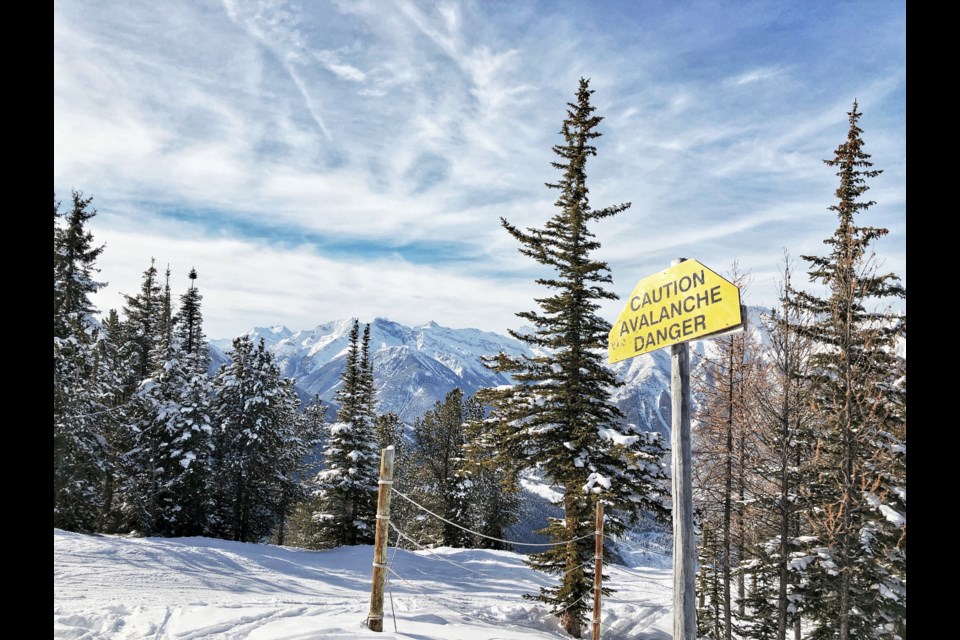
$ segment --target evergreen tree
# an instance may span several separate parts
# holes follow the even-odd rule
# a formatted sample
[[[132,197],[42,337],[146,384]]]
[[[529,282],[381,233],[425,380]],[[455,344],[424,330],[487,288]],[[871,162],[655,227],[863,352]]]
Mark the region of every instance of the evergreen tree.
[[[360,351],[359,371],[360,375],[360,385],[361,393],[365,400],[365,419],[375,425],[377,416],[376,409],[375,390],[373,370],[373,359],[370,352],[370,344],[371,340],[370,331],[370,324],[366,324],[364,328]]]
[[[135,385],[150,377],[157,369],[159,351],[158,347],[161,343],[160,321],[164,315],[162,294],[157,278],[155,260],[151,257],[151,264],[143,274],[140,292],[133,297],[124,293],[125,339],[133,366],[130,376]]]
[[[103,321],[97,352],[97,377],[102,381],[104,411],[99,417],[105,457],[105,463],[102,486],[101,510],[98,519],[97,530],[106,533],[116,533],[124,531],[124,514],[128,509],[128,472],[132,466],[131,459],[135,452],[135,430],[132,425],[132,390],[126,386],[130,369],[123,347],[124,330],[122,321],[116,309],[111,309]]]
[[[118,505],[119,529],[144,535],[158,534],[157,523],[160,476],[165,472],[160,460],[166,438],[160,433],[161,413],[171,411],[174,381],[164,374],[170,352],[167,331],[170,325],[169,292],[165,295],[158,281],[155,260],[151,257],[151,264],[143,274],[140,292],[136,295],[124,294],[124,318],[117,343],[121,345],[118,359],[123,365],[120,383],[126,397],[124,416],[126,433],[119,440],[129,448],[120,461],[123,465],[119,470],[120,486],[115,487],[119,500]],[[156,386],[159,380],[165,381],[161,387]]]
[[[91,198],[84,198],[80,192],[72,191],[72,209],[63,216],[59,211],[59,205],[54,195],[54,342],[53,346],[54,366],[53,419],[54,453],[54,527],[88,531],[95,529],[102,502],[102,482],[107,469],[101,418],[110,406],[104,402],[105,392],[97,367],[97,344],[100,334],[90,296],[106,284],[94,280],[95,264],[104,246],[94,246],[92,234],[87,227],[89,221],[97,212],[90,207]]]
[[[601,135],[596,129],[602,118],[593,114],[588,80],[581,79],[575,103],[570,103],[562,128],[563,143],[552,147],[559,159],[551,164],[562,173],[559,182],[546,185],[558,191],[557,212],[542,229],[531,228],[524,231],[501,219],[503,227],[522,245],[519,252],[554,270],[554,275],[536,281],[554,292],[537,300],[541,310],[516,314],[534,326],[533,333],[510,332],[514,338],[548,353],[539,357],[511,359],[503,354],[490,364],[498,371],[514,375],[515,386],[486,395],[501,421],[503,452],[538,468],[562,493],[563,521],[553,521],[544,531],[558,546],[530,558],[533,568],[560,576],[560,585],[542,589],[537,599],[548,604],[569,633],[577,638],[591,606],[594,516],[595,501],[603,500],[607,515],[606,531],[614,536],[643,511],[663,512],[662,497],[666,490],[661,444],[655,434],[642,433],[624,424],[623,416],[611,400],[611,390],[619,384],[610,370],[604,366],[604,352],[610,325],[597,314],[600,300],[618,298],[603,287],[612,281],[607,264],[590,257],[599,246],[588,224],[624,211],[629,203],[594,210],[589,203],[585,166],[588,158],[597,152],[591,141]]]
[[[176,319],[175,326],[181,349],[186,353],[194,355],[199,362],[206,368],[208,353],[206,341],[202,328],[202,318],[201,305],[202,297],[195,285],[198,276],[195,268],[191,268],[189,275],[191,283],[189,289],[180,297],[180,308]]]
[[[61,214],[59,210],[60,203],[54,198],[54,338],[80,337],[96,327],[96,310],[89,298],[108,283],[95,281],[92,275],[98,271],[94,265],[104,249],[104,245],[94,246],[92,233],[88,228],[88,223],[96,214],[96,210],[91,207],[92,197],[84,198],[82,192],[72,191],[72,208],[67,214]]]
[[[174,335],[175,317],[173,313],[173,303],[170,282],[171,271],[168,264],[165,273],[165,282],[159,303],[159,316],[156,327],[156,340],[153,347],[154,351],[153,359],[157,362],[162,362],[171,357],[174,346]]]
[[[207,532],[206,525],[211,508],[208,478],[212,444],[212,434],[210,397],[212,386],[205,372],[197,372],[184,353],[175,346],[170,356],[162,363],[162,367],[142,390],[140,396],[145,416],[137,436],[137,457],[133,477],[140,478],[137,503],[148,508],[140,517],[137,530],[151,535],[174,536],[200,535]]]
[[[437,400],[433,409],[426,412],[414,425],[414,441],[411,464],[416,470],[416,501],[449,521],[463,525],[471,522],[469,510],[471,485],[465,473],[465,453],[466,439],[465,424],[468,419],[468,406],[460,389],[456,388],[447,394],[443,402]],[[415,533],[419,541],[442,546],[457,547],[471,546],[471,535],[450,523],[431,518],[424,521]]]
[[[300,430],[306,441],[312,441],[311,449],[304,457],[300,468],[295,475],[298,481],[297,493],[291,496],[293,506],[290,517],[283,527],[278,528],[276,543],[298,547],[315,549],[322,548],[323,542],[320,530],[313,517],[320,507],[315,479],[321,465],[316,453],[323,450],[323,437],[326,430],[326,407],[316,394],[313,399],[305,405],[300,416],[301,425]]]
[[[317,522],[321,544],[325,547],[373,543],[374,539],[380,453],[376,448],[377,439],[370,409],[372,405],[372,380],[368,375],[368,355],[361,354],[358,321],[354,321],[349,337],[349,348],[336,399],[339,405],[336,421],[328,426],[324,456],[324,469],[317,475],[317,490],[320,507],[314,517]]]
[[[161,347],[157,354],[164,353],[160,368],[153,378],[151,387],[143,393],[149,400],[149,419],[140,433],[141,451],[150,452],[151,458],[145,465],[152,470],[149,503],[154,505],[151,528],[155,534],[177,536],[200,535],[208,532],[207,523],[213,508],[209,474],[212,449],[211,399],[213,388],[206,370],[205,352],[199,316],[199,295],[194,285],[196,273],[192,271],[190,290],[181,297],[181,307],[177,317],[187,317],[192,313],[194,338],[193,351],[187,351],[181,332],[173,333],[173,315],[167,307],[170,303],[169,271],[168,267],[161,322],[157,330]]]
[[[291,380],[283,378],[272,356],[266,350],[262,338],[255,347],[248,336],[240,336],[233,341],[233,348],[228,354],[233,362],[223,366],[214,381],[214,453],[213,476],[217,509],[212,521],[213,530],[221,537],[241,541],[259,542],[265,539],[281,521],[286,507],[284,497],[293,481],[291,446],[301,449],[301,441],[297,433],[298,403]]]
[[[836,169],[840,182],[832,210],[840,222],[833,236],[823,241],[831,248],[826,256],[805,256],[811,281],[825,286],[824,296],[799,291],[794,299],[797,308],[812,315],[811,323],[798,328],[817,345],[810,359],[814,396],[820,410],[815,454],[806,467],[804,482],[809,509],[805,513],[814,541],[807,550],[813,560],[804,575],[804,608],[814,625],[811,637],[845,640],[870,637],[897,638],[905,637],[905,414],[905,365],[897,353],[897,341],[905,335],[905,316],[885,310],[869,311],[866,304],[881,304],[906,295],[896,275],[878,272],[870,244],[887,233],[886,229],[856,225],[855,218],[875,203],[862,198],[868,189],[867,180],[878,175],[863,148],[857,101],[850,112],[847,138],[825,164]]]
[[[406,446],[404,435],[404,426],[395,412],[389,412],[385,414],[378,414],[375,418],[377,443],[380,450],[384,449],[390,446],[394,446],[395,450],[395,467],[397,460],[405,454]]]
[[[499,454],[499,444],[497,440],[496,418],[487,418],[480,398],[483,394],[477,394],[468,401],[466,412],[463,474],[469,483],[470,498],[469,502],[471,527],[488,538],[480,537],[473,542],[476,547],[496,549],[511,549],[510,544],[491,539],[496,538],[503,540],[507,538],[506,530],[518,521],[520,513],[519,465]]]

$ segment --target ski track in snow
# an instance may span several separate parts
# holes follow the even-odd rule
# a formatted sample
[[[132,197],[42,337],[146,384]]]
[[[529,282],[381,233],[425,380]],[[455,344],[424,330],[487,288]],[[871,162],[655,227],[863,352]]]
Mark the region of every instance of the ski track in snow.
[[[539,587],[555,584],[555,578],[527,569],[520,554],[502,551],[442,548],[419,552],[390,549],[388,559],[393,569],[384,603],[384,633],[374,633],[364,626],[369,607],[372,546],[359,546],[320,551],[201,538],[160,539],[78,534],[54,529],[54,638],[81,640],[288,640],[374,638],[401,638],[411,640],[522,640],[569,637],[542,604],[524,599],[521,594],[536,594]],[[644,567],[629,569],[607,565],[608,585],[618,591],[603,602],[602,633],[603,640],[668,640],[671,636],[671,569]]]

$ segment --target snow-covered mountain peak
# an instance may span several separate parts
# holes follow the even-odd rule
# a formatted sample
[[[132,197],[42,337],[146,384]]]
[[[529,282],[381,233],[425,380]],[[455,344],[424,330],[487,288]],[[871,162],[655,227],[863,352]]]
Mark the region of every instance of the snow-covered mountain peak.
[[[410,424],[457,386],[468,396],[483,387],[493,387],[512,383],[509,378],[484,367],[483,358],[503,352],[511,356],[534,356],[540,354],[515,338],[473,328],[453,329],[431,321],[411,327],[378,316],[370,322],[370,348],[379,413],[396,412],[402,420]],[[294,378],[301,398],[306,399],[318,394],[327,404],[332,404],[349,347],[349,335],[355,319],[348,318],[321,324],[310,330],[294,332],[285,327],[254,328],[247,335],[262,337],[286,377]],[[611,368],[624,385],[615,390],[613,398],[630,423],[668,435],[670,422],[670,349],[661,349],[615,364]],[[690,342],[691,367],[695,367],[716,348],[710,340]],[[231,346],[231,340],[213,340],[211,354],[215,367],[227,360],[224,354]],[[762,333],[764,309],[750,307],[748,330]],[[518,330],[521,334],[531,331],[527,326]]]

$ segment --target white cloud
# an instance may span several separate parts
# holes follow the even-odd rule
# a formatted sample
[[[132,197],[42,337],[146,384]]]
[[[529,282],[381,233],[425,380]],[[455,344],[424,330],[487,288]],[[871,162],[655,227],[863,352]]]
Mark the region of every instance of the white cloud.
[[[220,5],[170,1],[159,11],[147,4],[105,5],[84,0],[65,0],[54,5],[54,187],[63,197],[74,186],[95,197],[97,240],[107,240],[102,276],[112,282],[105,296],[134,291],[150,254],[184,272],[196,264],[205,293],[205,312],[227,334],[278,321],[304,327],[337,317],[379,315],[413,323],[432,319],[459,327],[456,308],[483,298],[482,308],[463,307],[480,328],[501,330],[540,293],[531,281],[544,271],[517,252],[517,244],[498,225],[501,215],[517,226],[542,225],[553,213],[556,194],[542,185],[558,178],[551,149],[580,76],[590,77],[603,135],[587,168],[593,206],[633,201],[630,211],[597,225],[601,259],[610,260],[618,285],[663,268],[680,253],[722,270],[736,259],[759,274],[773,274],[785,247],[795,254],[814,249],[833,231],[829,211],[835,177],[821,162],[843,140],[851,100],[860,99],[868,150],[883,173],[875,182],[870,223],[892,228],[882,243],[888,265],[905,274],[905,82],[902,17],[877,14],[871,42],[849,44],[834,37],[852,18],[839,7],[832,21],[798,11],[795,35],[777,10],[741,12],[734,3],[693,13],[678,5],[615,5],[602,12],[572,4],[567,9],[468,2],[421,3],[379,0],[301,4],[226,0]],[[320,247],[363,243],[368,260],[325,253],[305,243],[318,239]],[[376,296],[366,285],[341,285],[379,279],[384,286]]]
[[[744,72],[736,77],[730,79],[729,82],[737,86],[770,80],[781,76],[783,70],[777,67],[758,67]]]

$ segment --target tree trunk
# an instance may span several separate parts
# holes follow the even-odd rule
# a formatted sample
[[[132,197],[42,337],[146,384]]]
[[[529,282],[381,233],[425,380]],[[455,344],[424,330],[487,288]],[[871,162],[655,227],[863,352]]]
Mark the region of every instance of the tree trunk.
[[[579,514],[571,491],[577,489],[570,487],[566,487],[564,500],[565,514],[565,525],[570,540],[577,537],[577,526],[579,519]],[[566,544],[567,552],[565,566],[566,572],[562,579],[565,583],[568,581],[572,582],[579,579],[579,572],[574,569],[580,564],[577,550],[578,542],[573,541]],[[575,606],[565,610],[561,617],[561,626],[574,638],[581,638],[581,622],[577,613],[577,607]],[[573,589],[573,594],[577,593],[578,589]],[[573,613],[569,610],[574,609]]]
[[[723,546],[722,551],[723,569],[722,573],[723,589],[723,614],[724,626],[723,637],[727,640],[731,640],[732,636],[731,621],[731,537],[733,454],[733,427],[734,417],[733,404],[734,400],[733,369],[733,348],[732,340],[728,347],[727,392],[727,409],[725,453],[723,515]]]
[[[789,447],[789,420],[785,400],[784,407],[784,414],[781,420],[780,465],[780,502],[779,506],[780,528],[778,571],[777,640],[786,640],[787,612],[787,586],[789,578],[787,557],[788,553],[789,529],[790,517],[788,488],[789,476],[789,461],[788,457]],[[788,398],[786,393],[783,398]]]

